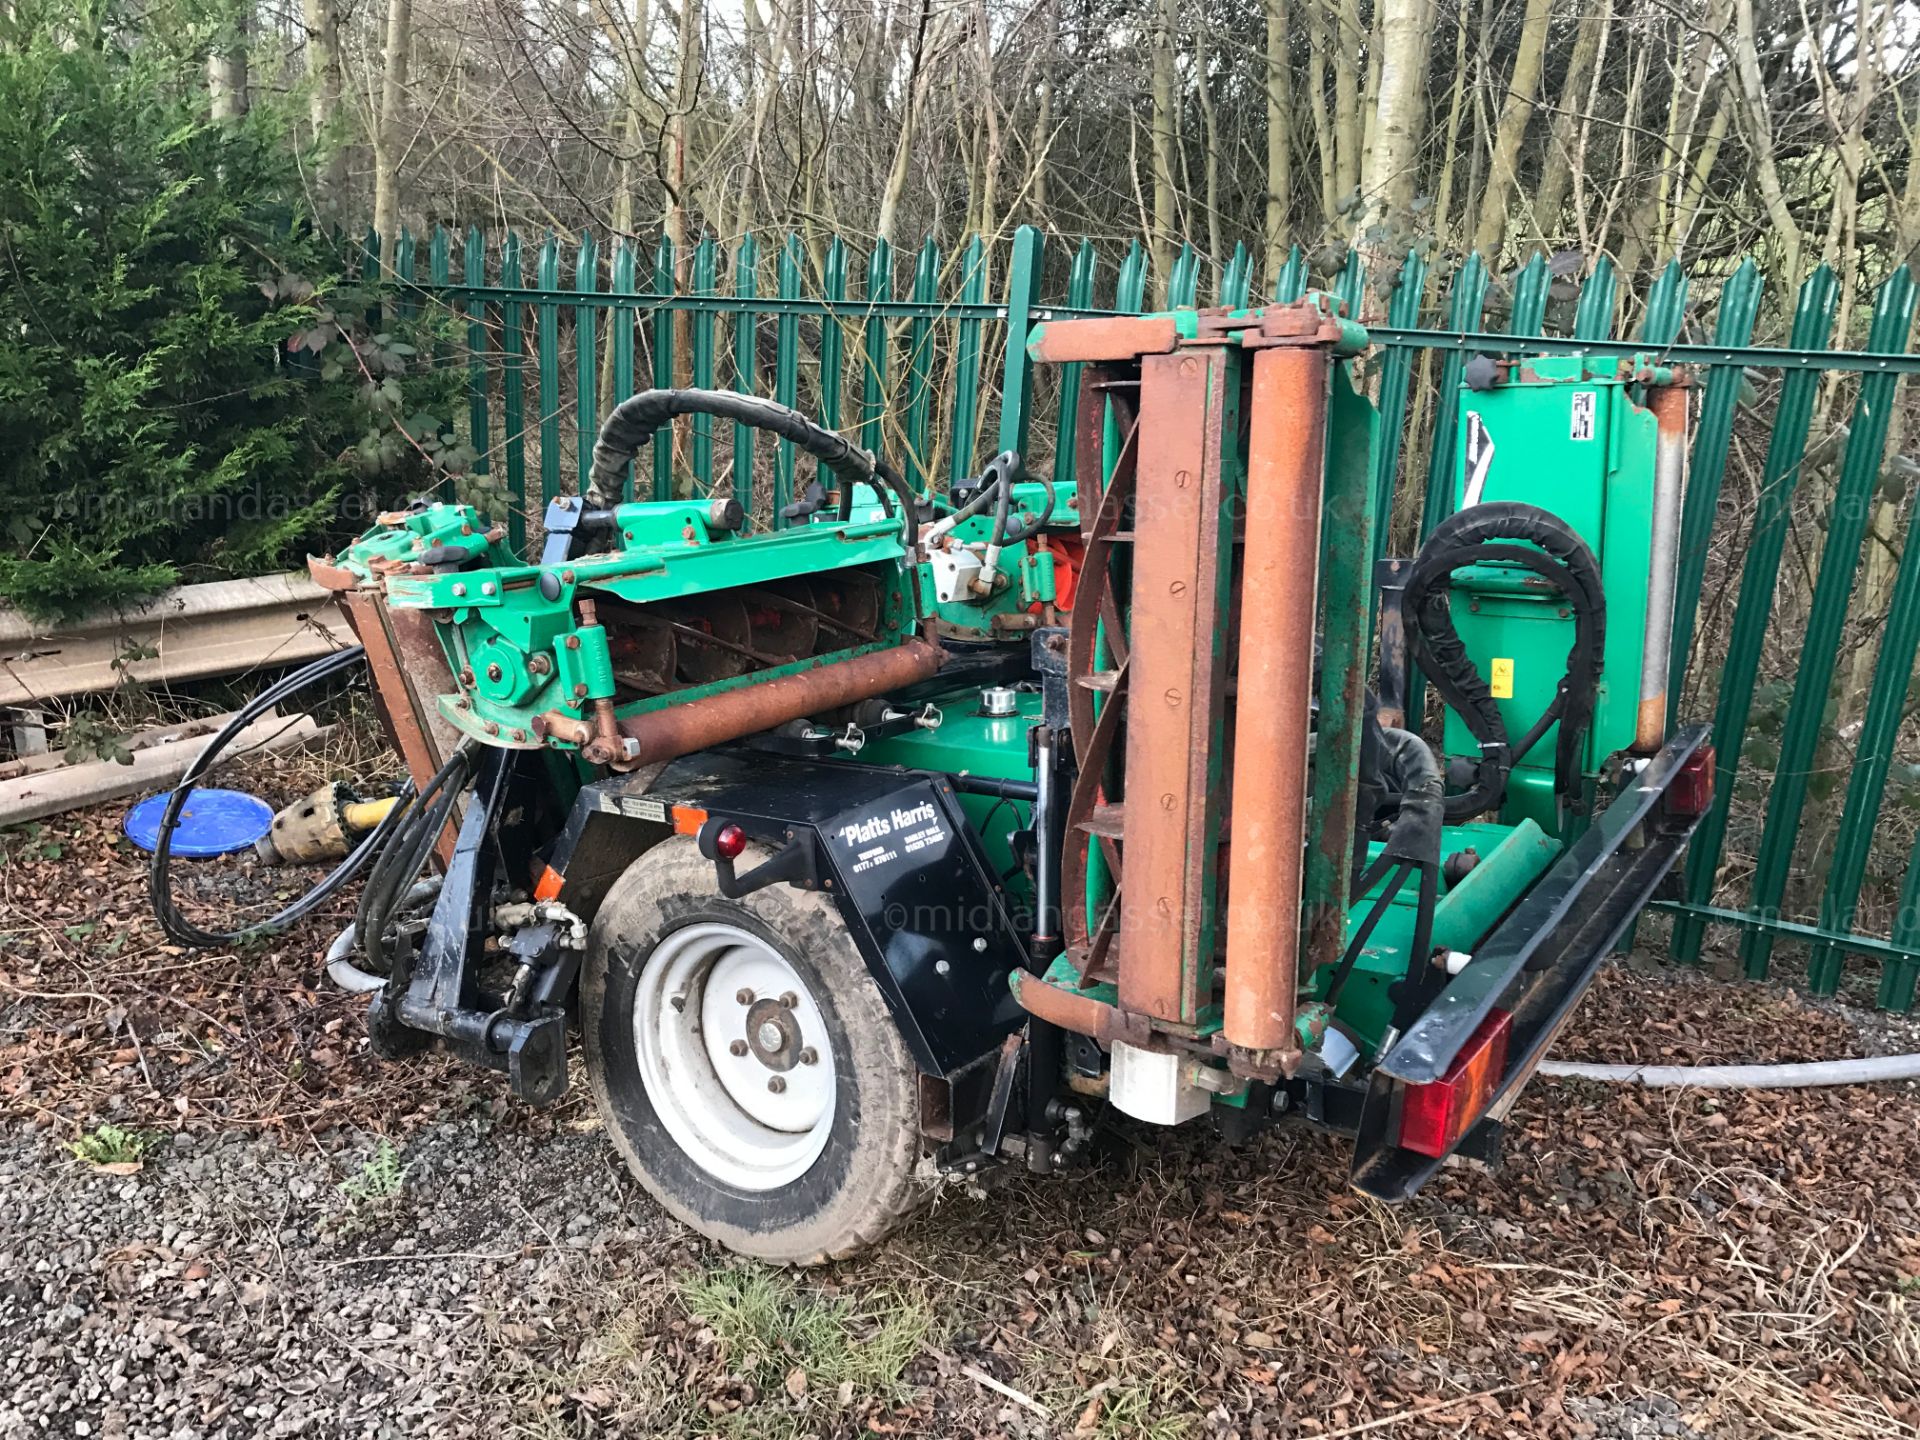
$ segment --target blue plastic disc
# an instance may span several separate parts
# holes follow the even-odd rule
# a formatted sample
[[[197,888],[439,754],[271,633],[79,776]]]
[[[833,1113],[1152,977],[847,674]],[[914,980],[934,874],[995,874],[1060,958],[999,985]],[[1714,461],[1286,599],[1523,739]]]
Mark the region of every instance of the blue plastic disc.
[[[246,850],[269,831],[275,813],[262,799],[237,791],[198,787],[189,794],[172,836],[171,853],[179,857],[204,858]],[[171,796],[164,792],[140,802],[127,814],[124,831],[139,848],[151,852],[157,848],[160,827]]]

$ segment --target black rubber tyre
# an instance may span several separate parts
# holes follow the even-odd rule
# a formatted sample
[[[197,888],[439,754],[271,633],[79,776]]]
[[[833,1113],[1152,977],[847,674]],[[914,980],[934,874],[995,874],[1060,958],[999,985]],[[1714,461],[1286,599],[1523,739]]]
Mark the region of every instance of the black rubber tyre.
[[[584,1040],[592,1091],[614,1143],[641,1184],[675,1217],[731,1250],[775,1264],[815,1264],[849,1255],[878,1241],[927,1198],[931,1188],[915,1174],[921,1157],[917,1072],[881,996],[830,898],[778,883],[737,901],[719,895],[712,864],[700,856],[691,837],[663,842],[636,860],[615,883],[594,920],[580,985]],[[640,978],[659,945],[676,930],[703,923],[733,926],[763,939],[801,976],[824,1020],[834,1061],[835,1102],[823,1150],[799,1178],[771,1190],[741,1189],[716,1177],[675,1141],[657,1112],[643,1080],[634,1015]],[[738,862],[743,874],[766,856],[752,848]]]

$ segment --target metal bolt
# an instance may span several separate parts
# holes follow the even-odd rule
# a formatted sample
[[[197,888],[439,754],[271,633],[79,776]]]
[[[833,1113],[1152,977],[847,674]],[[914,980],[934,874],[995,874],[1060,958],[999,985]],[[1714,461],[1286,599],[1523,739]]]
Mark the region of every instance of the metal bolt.
[[[746,1041],[737,1038],[729,1044],[729,1053],[736,1057],[744,1057],[748,1052],[748,1046]]]
[[[936,960],[934,968],[938,975],[945,976],[950,973],[951,967],[949,962],[946,959]]]
[[[530,657],[527,668],[532,675],[547,675],[552,669],[552,661],[547,655],[541,654]]]
[[[503,671],[500,665],[495,663],[489,665],[486,673],[490,681],[500,681],[503,677]]]
[[[517,742],[524,742],[528,738],[525,730],[517,727],[512,733],[513,740]]]
[[[573,694],[578,698],[585,698],[589,692],[589,687],[584,683],[577,683],[573,689]]]
[[[779,998],[779,1003],[785,1008],[790,1010],[798,1006],[799,1001],[798,996],[793,992],[789,991],[783,993]]]
[[[799,1063],[806,1065],[812,1065],[818,1062],[818,1055],[814,1048],[809,1046],[801,1049],[798,1054]]]
[[[580,647],[580,640],[578,634],[571,634],[566,637],[565,644],[568,650],[577,651]]]
[[[769,1051],[777,1051],[781,1046],[783,1035],[779,1027],[771,1022],[765,1022],[760,1028],[758,1038],[763,1048]]]
[[[489,721],[486,725],[486,733],[491,736],[498,736],[501,732],[501,726],[496,722]]]
[[[452,593],[456,596],[465,596],[468,591],[464,583],[456,582],[451,588]]]
[[[495,592],[496,587],[493,582],[483,582],[481,586],[481,594],[484,596],[492,596]]]
[[[985,953],[988,948],[988,943],[987,938],[983,937],[977,937],[972,941],[973,949],[978,953]]]
[[[776,1075],[768,1080],[768,1089],[771,1093],[778,1094],[784,1093],[786,1086],[786,1082],[783,1077]]]
[[[736,992],[736,1000],[740,1005],[749,1006],[754,1002],[755,994],[751,989],[743,988]]]

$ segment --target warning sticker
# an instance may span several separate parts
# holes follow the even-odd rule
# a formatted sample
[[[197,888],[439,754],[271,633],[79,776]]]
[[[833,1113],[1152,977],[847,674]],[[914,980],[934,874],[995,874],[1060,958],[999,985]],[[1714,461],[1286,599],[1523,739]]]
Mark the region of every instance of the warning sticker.
[[[1509,699],[1513,698],[1514,668],[1513,658],[1497,657],[1491,661],[1489,681],[1490,691],[1493,698],[1500,699]]]
[[[1572,441],[1591,441],[1595,436],[1596,392],[1588,391],[1575,391],[1572,396],[1571,423],[1570,437]]]

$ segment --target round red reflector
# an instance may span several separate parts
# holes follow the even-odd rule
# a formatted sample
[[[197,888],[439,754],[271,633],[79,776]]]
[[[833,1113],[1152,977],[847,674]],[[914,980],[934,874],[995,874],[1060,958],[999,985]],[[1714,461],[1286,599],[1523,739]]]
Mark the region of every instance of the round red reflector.
[[[713,839],[717,855],[730,860],[737,858],[746,849],[747,839],[746,833],[736,824],[729,823],[721,827]]]

